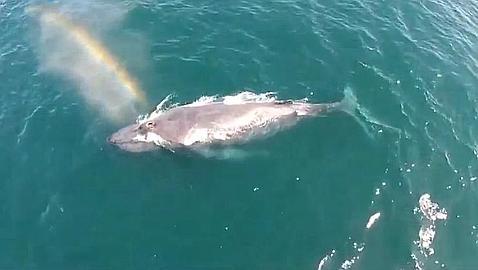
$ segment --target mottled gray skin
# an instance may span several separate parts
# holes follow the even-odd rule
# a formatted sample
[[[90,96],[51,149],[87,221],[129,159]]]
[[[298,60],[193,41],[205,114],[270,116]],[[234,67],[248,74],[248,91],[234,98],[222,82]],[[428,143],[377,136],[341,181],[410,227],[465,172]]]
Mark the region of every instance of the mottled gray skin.
[[[191,149],[214,144],[220,144],[225,145],[243,143],[255,138],[268,136],[280,130],[295,124],[300,120],[308,117],[317,116],[323,113],[340,108],[341,102],[326,104],[312,104],[301,101],[275,101],[273,102],[254,102],[230,105],[219,102],[214,102],[202,105],[191,106],[187,105],[171,108],[160,115],[141,124],[133,124],[119,130],[110,137],[108,141],[124,150],[132,152],[140,152],[154,150],[160,148],[165,148],[172,150],[184,148]],[[143,136],[152,133],[156,134],[168,142],[160,146],[151,142],[140,142],[133,139],[139,135]],[[191,139],[191,134],[198,130],[205,131],[212,133],[212,138],[206,141]],[[223,134],[221,136],[215,134]]]

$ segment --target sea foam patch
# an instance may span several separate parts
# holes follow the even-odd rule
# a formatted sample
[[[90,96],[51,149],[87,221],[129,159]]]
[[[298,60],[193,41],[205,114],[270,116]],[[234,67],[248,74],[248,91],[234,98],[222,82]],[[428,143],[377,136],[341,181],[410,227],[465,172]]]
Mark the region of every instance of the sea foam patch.
[[[426,256],[433,255],[435,251],[432,245],[436,234],[436,226],[435,222],[439,220],[447,220],[447,213],[446,209],[439,207],[438,203],[432,201],[430,196],[427,192],[420,197],[419,202],[419,207],[421,215],[422,224],[419,231],[419,239],[418,244],[420,248],[422,253]]]

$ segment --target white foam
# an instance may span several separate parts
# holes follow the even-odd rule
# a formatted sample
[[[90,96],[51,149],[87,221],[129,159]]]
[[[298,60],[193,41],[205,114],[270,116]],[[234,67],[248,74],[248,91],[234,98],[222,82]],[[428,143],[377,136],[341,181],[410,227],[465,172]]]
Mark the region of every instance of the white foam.
[[[376,221],[380,218],[381,214],[382,213],[378,212],[374,214],[369,218],[369,219],[366,225],[366,228],[369,229],[374,225]]]
[[[224,96],[221,101],[225,104],[241,104],[253,102],[256,103],[262,103],[273,102],[277,100],[276,93],[274,92],[269,92],[257,94],[248,91],[244,91],[237,94],[238,95]]]
[[[432,248],[432,244],[436,233],[435,231],[435,227],[433,226],[427,226],[425,227],[421,227],[419,231],[419,235],[420,241],[419,243],[422,249],[424,250],[430,255],[434,254],[434,249]]]
[[[415,264],[415,270],[423,270],[423,266],[424,266],[422,262],[418,259],[416,255],[412,253],[411,256],[411,257],[413,260]]]
[[[346,259],[348,260],[345,260],[341,266],[341,269],[350,269],[355,262],[356,258],[354,257],[353,256],[350,260]]]
[[[354,242],[353,244],[354,254],[353,256],[343,262],[340,269],[346,270],[347,269],[351,269],[355,263],[360,260],[361,255],[360,254],[364,251],[365,247],[365,243],[360,243]]]
[[[183,105],[189,107],[200,106],[208,104],[215,102],[220,102],[227,105],[232,105],[250,103],[264,103],[273,102],[277,100],[276,93],[274,92],[269,92],[257,94],[252,92],[247,91],[243,91],[238,93],[234,95],[229,95],[221,97],[216,96],[203,96],[198,99],[192,103]]]
[[[433,255],[435,251],[432,245],[436,234],[436,227],[435,222],[439,220],[447,220],[447,213],[446,209],[438,207],[440,206],[431,200],[431,196],[426,193],[420,197],[419,202],[419,206],[422,217],[422,222],[419,232],[419,240],[417,243],[420,249],[420,252],[426,257]]]
[[[346,259],[343,263],[342,262],[341,269],[346,270],[351,268],[360,258],[360,256],[358,255],[354,255],[356,256],[352,256],[350,259]],[[356,250],[360,253],[363,249],[362,247],[360,250],[361,251]]]
[[[447,216],[447,212],[445,208],[440,209],[439,205],[436,203],[431,201],[431,197],[429,194],[425,193],[420,197],[419,201],[420,209],[423,215],[428,219],[433,221],[440,220],[446,220]]]
[[[144,115],[139,115],[136,122],[140,124],[144,123],[159,116],[165,111],[177,105],[178,104],[173,104],[172,101],[173,96],[174,95],[170,94],[167,96],[157,105],[155,110],[148,114]]]
[[[218,97],[216,96],[202,96],[197,100],[189,104],[185,105],[186,106],[192,107],[206,105],[212,103],[216,101]]]
[[[335,250],[332,250],[330,254],[328,254],[323,258],[322,258],[320,262],[317,270],[322,270],[326,263],[331,259],[332,259],[335,254]]]

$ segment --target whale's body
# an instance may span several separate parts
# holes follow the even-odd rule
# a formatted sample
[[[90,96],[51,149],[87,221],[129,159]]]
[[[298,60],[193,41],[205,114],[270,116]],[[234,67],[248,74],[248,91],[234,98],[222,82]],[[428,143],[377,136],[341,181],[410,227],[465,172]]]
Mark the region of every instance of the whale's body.
[[[244,143],[252,139],[269,136],[285,128],[292,126],[302,119],[320,115],[343,107],[345,101],[325,104],[314,104],[301,100],[279,100],[271,97],[266,99],[247,99],[240,102],[231,102],[226,99],[204,102],[197,102],[175,107],[165,110],[159,110],[145,119],[121,129],[112,135],[108,140],[122,149],[133,152],[140,152],[163,148],[171,150],[182,148],[196,149],[205,146],[217,144],[227,145]]]

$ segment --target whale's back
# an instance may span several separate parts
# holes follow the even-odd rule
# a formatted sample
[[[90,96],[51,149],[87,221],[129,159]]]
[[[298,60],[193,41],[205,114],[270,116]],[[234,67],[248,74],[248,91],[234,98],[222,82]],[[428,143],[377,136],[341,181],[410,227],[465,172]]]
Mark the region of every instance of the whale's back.
[[[169,97],[156,106],[156,110],[145,116],[138,119],[137,123],[129,125],[117,131],[108,138],[109,142],[118,146],[122,149],[135,152],[148,151],[160,147],[172,150],[184,147],[188,148],[203,149],[202,145],[217,144],[233,144],[246,142],[253,138],[269,136],[284,128],[292,126],[299,120],[305,117],[322,115],[326,113],[339,110],[353,115],[357,105],[356,98],[350,90],[346,89],[344,98],[339,102],[320,104],[309,103],[305,100],[279,100],[269,93],[259,95],[248,92],[243,92],[234,96],[201,98],[192,103],[167,109]]]
[[[175,144],[179,144],[187,146],[208,143],[233,143],[244,142],[254,137],[263,136],[274,133],[283,128],[293,125],[301,116],[306,115],[303,113],[304,107],[312,104],[290,102],[284,103],[270,102],[272,103],[256,103],[236,104],[230,105],[218,102],[199,106],[179,106],[163,113],[155,119],[155,127],[153,131],[164,139]]]

